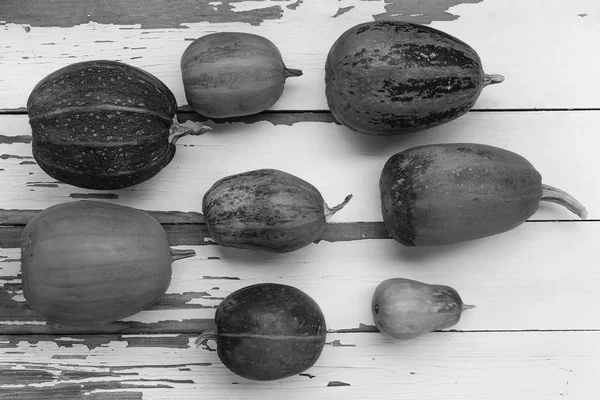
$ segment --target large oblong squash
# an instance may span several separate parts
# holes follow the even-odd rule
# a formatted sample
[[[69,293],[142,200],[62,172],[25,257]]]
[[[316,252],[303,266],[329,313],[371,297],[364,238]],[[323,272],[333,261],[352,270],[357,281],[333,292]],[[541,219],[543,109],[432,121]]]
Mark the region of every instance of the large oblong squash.
[[[22,234],[21,249],[22,275],[24,296],[30,307],[50,322],[70,326],[95,326],[115,321],[145,309],[157,301],[165,292],[171,281],[171,264],[173,260],[194,255],[193,251],[171,249],[164,230],[158,221],[145,212],[129,207],[94,201],[79,201],[51,206],[41,212],[28,222]]]
[[[489,84],[501,82],[504,78],[500,75],[486,75],[483,71],[480,58],[474,49],[459,39],[431,27],[399,21],[375,21],[359,24],[349,29],[340,36],[331,47],[326,60],[326,95],[329,108],[336,119],[342,124],[358,132],[374,135],[386,135],[410,133],[430,128],[450,121],[461,116],[473,107],[482,89]]]

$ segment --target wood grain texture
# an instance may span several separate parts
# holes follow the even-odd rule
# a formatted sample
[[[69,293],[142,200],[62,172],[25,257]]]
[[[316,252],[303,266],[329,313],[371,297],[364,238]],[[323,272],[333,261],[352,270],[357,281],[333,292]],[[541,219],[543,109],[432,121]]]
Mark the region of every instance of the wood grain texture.
[[[313,367],[303,373],[280,381],[268,382],[249,381],[233,374],[221,364],[216,354],[213,341],[197,350],[193,344],[194,337],[189,335],[166,335],[30,336],[16,336],[0,341],[0,387],[6,399],[38,399],[69,395],[73,398],[88,398],[86,394],[94,394],[102,399],[110,399],[111,390],[139,396],[116,398],[173,399],[197,398],[200,393],[216,399],[290,398],[398,399],[398,393],[411,398],[426,399],[504,399],[508,398],[541,399],[568,398],[583,399],[597,388],[597,360],[600,354],[595,344],[600,338],[600,332],[500,332],[494,333],[432,333],[406,342],[394,342],[377,333],[353,334],[329,334],[321,357]]]
[[[0,7],[0,343],[0,399],[78,399],[99,400],[162,399],[399,399],[593,399],[598,393],[600,315],[594,310],[600,299],[595,283],[599,281],[597,239],[600,235],[600,188],[597,184],[600,101],[594,88],[600,87],[596,38],[600,36],[600,3],[594,0],[509,2],[500,0],[186,0],[170,1],[148,0],[2,0]],[[60,183],[44,174],[31,156],[31,128],[24,108],[31,89],[43,77],[66,64],[93,59],[119,60],[141,68],[160,78],[176,95],[181,123],[212,126],[212,133],[179,140],[174,161],[154,178],[135,187],[113,191],[84,190]],[[172,246],[195,249],[196,257],[174,262],[172,282],[166,294],[151,308],[99,329],[78,329],[47,324],[27,306],[22,290],[19,239],[23,226],[39,211],[54,204],[89,198],[147,210],[163,224]],[[325,97],[324,66],[328,49],[344,30],[364,21],[395,19],[427,24],[464,40],[479,53],[486,73],[503,74],[507,80],[484,90],[472,111],[452,123],[421,133],[393,138],[370,138],[341,127],[328,111]],[[541,173],[544,183],[564,189],[587,206],[590,218],[584,222],[556,204],[544,203],[529,221],[511,232],[454,246],[434,248],[407,248],[393,241],[382,228],[378,184],[382,165],[392,154],[419,144],[478,141],[510,150],[525,156]],[[197,334],[212,327],[215,309],[225,296],[246,285],[268,281],[294,285],[312,296],[323,309],[329,328],[325,350],[316,365],[302,374],[276,382],[251,382],[234,375],[220,363],[212,341],[198,349],[192,344]],[[354,199],[329,222],[320,242],[292,253],[280,255],[219,247],[207,236],[201,212],[201,197],[218,178],[257,168],[277,168],[296,175],[316,186],[331,206],[352,192]],[[268,112],[241,118],[212,120],[190,112],[185,100],[179,64],[182,53],[195,37],[219,31],[238,31],[262,35],[277,44],[288,67],[303,70],[303,76],[287,82],[282,96]],[[394,342],[375,331],[370,310],[371,295],[379,282],[394,276],[453,286],[467,304],[474,304],[454,327],[404,342]]]
[[[567,310],[581,310],[600,301],[599,293],[588,283],[600,280],[600,273],[596,267],[600,261],[600,256],[595,250],[595,244],[600,233],[600,224],[579,222],[539,222],[525,224],[512,232],[459,245],[435,248],[407,248],[389,239],[314,244],[292,253],[276,254],[213,246],[181,246],[196,250],[196,256],[174,262],[171,285],[159,302],[148,309],[118,322],[99,328],[77,329],[48,325],[28,308],[22,293],[20,272],[19,249],[3,249],[0,255],[0,334],[37,333],[135,333],[182,333],[199,332],[210,326],[216,307],[223,298],[235,290],[248,285],[264,282],[284,283],[297,287],[313,297],[322,308],[330,332],[374,331],[370,305],[374,289],[382,280],[398,277],[451,286],[457,290],[466,304],[475,304],[475,308],[464,313],[460,323],[451,328],[463,331],[498,330],[600,330],[600,317],[594,312],[567,312]]]
[[[453,0],[410,2],[399,0],[324,0],[198,1],[186,0],[174,2],[151,1],[131,0],[73,1],[4,0],[0,12],[0,24],[3,74],[0,78],[0,109],[23,109],[33,86],[48,73],[73,62],[102,58],[126,62],[146,70],[165,82],[174,93],[180,105],[186,104],[179,65],[181,56],[192,39],[217,31],[239,31],[259,34],[273,41],[281,50],[286,66],[303,70],[303,77],[286,83],[284,94],[272,108],[279,110],[327,110],[324,89],[324,66],[327,53],[334,41],[342,32],[356,24],[376,19],[398,19],[430,24],[470,44],[480,55],[486,72],[505,75],[507,81],[486,90],[475,105],[477,109],[538,108],[600,108],[598,96],[587,88],[600,86],[600,78],[594,69],[600,54],[590,50],[589,39],[600,35],[600,4],[593,0],[580,0],[566,3],[535,0],[519,4],[517,13],[514,3],[500,0],[464,1]]]
[[[600,111],[539,112],[472,112],[448,124],[420,133],[390,138],[372,137],[356,133],[335,123],[310,121],[279,125],[267,121],[247,122],[205,122],[214,130],[201,136],[183,138],[177,144],[177,152],[172,162],[151,180],[130,188],[112,191],[97,191],[81,189],[58,182],[45,174],[32,158],[30,142],[11,140],[31,134],[27,117],[23,115],[3,115],[0,134],[8,139],[0,140],[0,176],[5,185],[0,209],[41,210],[55,203],[85,199],[96,199],[148,210],[201,213],[202,196],[217,180],[229,175],[260,168],[276,168],[298,176],[317,187],[329,205],[339,204],[349,193],[354,196],[344,209],[334,215],[330,222],[377,222],[382,220],[378,183],[383,165],[391,155],[413,146],[435,143],[470,142],[487,144],[511,150],[527,158],[541,174],[544,183],[563,189],[587,206],[590,219],[600,219],[600,186],[593,184],[597,167],[594,143],[600,121]],[[559,205],[544,203],[531,218],[537,220],[570,220],[578,218]],[[190,119],[185,124],[201,124]]]

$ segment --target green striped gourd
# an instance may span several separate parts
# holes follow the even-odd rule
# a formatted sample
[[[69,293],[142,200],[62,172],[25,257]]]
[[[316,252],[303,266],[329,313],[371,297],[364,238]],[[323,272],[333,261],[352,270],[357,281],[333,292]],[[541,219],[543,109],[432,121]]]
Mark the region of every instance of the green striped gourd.
[[[331,47],[326,60],[326,95],[329,108],[336,119],[342,124],[358,132],[373,135],[388,135],[409,133],[424,130],[450,121],[461,116],[471,109],[485,86],[503,81],[502,75],[486,75],[483,71],[480,58],[473,48],[453,36],[427,26],[397,21],[375,21],[360,24],[349,29],[340,36]]]
[[[236,174],[218,180],[203,196],[202,210],[210,236],[218,244],[223,246],[283,253],[296,250],[318,240],[325,228],[326,222],[331,216],[345,206],[352,196],[347,196],[344,202],[337,206],[329,208],[317,188],[300,178],[286,172],[274,169],[259,169]]]

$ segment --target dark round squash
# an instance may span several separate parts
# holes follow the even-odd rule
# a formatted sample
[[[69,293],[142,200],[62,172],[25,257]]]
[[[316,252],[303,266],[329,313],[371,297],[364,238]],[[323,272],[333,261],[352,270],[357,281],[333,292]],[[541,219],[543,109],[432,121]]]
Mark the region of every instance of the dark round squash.
[[[228,295],[218,306],[215,317],[216,331],[205,331],[195,342],[199,345],[212,338],[216,341],[218,356],[225,366],[235,373],[247,379],[266,381],[280,379],[298,374],[313,366],[320,356],[326,340],[326,325],[324,316],[318,304],[304,292],[292,286],[273,283],[261,283],[242,288]]]
[[[95,201],[77,201],[52,206],[45,209],[28,222],[22,234],[21,249],[22,276],[24,296],[29,306],[48,321],[67,326],[96,326],[112,322],[144,310],[158,300],[168,288],[171,278],[171,264],[173,260],[193,256],[194,250],[170,249],[166,233],[158,221],[143,211],[134,208]]]
[[[174,95],[160,80],[147,72],[124,63],[105,60],[97,60],[75,63],[64,67],[43,78],[31,92],[27,104],[29,119],[32,131],[32,152],[37,163],[48,175],[62,182],[80,187],[94,189],[116,189],[141,183],[155,175],[171,161],[175,153],[175,140],[186,134],[200,134],[209,129],[189,130],[184,128],[174,119],[177,107]]]

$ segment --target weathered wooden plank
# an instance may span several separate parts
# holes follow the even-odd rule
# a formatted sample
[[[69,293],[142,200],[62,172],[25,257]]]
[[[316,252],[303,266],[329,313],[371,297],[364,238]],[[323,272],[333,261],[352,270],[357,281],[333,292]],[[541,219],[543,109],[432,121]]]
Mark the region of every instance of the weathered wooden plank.
[[[57,203],[82,199],[96,199],[148,210],[160,211],[201,212],[202,197],[215,181],[227,175],[259,168],[278,168],[296,175],[314,184],[330,205],[337,204],[349,193],[355,196],[344,209],[333,216],[330,222],[381,222],[378,180],[385,162],[393,153],[422,144],[457,142],[476,142],[488,144],[514,151],[529,159],[542,175],[544,182],[567,191],[587,206],[590,219],[600,219],[600,186],[593,184],[592,173],[599,168],[594,146],[597,136],[596,127],[600,125],[600,111],[577,111],[573,112],[471,112],[460,119],[427,132],[391,138],[372,137],[355,133],[335,123],[319,122],[299,122],[288,125],[275,125],[269,121],[247,122],[208,123],[214,130],[199,137],[187,137],[178,142],[176,155],[172,163],[150,180],[134,187],[111,191],[96,191],[77,188],[59,182],[45,174],[32,159],[30,140],[16,140],[31,135],[26,115],[0,115],[0,176],[4,189],[0,209],[39,210]],[[558,205],[545,203],[532,218],[539,220],[569,220],[577,217]]]
[[[599,108],[600,102],[591,87],[599,87],[600,79],[595,69],[600,56],[589,49],[600,32],[600,6],[596,0],[582,0],[567,2],[527,1],[515,7],[513,3],[499,0],[456,0],[409,2],[398,0],[285,0],[237,1],[184,0],[175,2],[148,1],[134,0],[73,1],[4,0],[0,9],[0,25],[3,74],[0,78],[0,109],[17,109],[25,107],[27,97],[36,83],[50,72],[70,63],[99,58],[120,60],[147,70],[161,79],[173,90],[180,105],[186,104],[178,61],[190,41],[204,34],[221,31],[242,31],[266,36],[279,47],[287,65],[305,71],[302,77],[288,80],[284,94],[273,108],[281,110],[327,110],[324,89],[324,64],[330,47],[343,31],[359,23],[376,19],[398,19],[429,24],[469,43],[480,54],[486,72],[504,74],[506,82],[485,89],[476,106],[480,109],[533,108]],[[543,18],[537,17],[543,9]]]
[[[113,390],[124,396],[115,398],[172,399],[197,398],[198,393],[209,394],[210,398],[262,399],[266,398],[315,399],[345,398],[350,399],[397,399],[399,393],[406,397],[424,399],[497,399],[516,398],[539,399],[564,398],[588,399],[596,396],[600,332],[476,332],[470,333],[434,333],[404,342],[394,342],[377,333],[355,334],[329,334],[322,355],[313,367],[303,373],[283,380],[268,382],[251,381],[237,376],[224,367],[216,355],[214,341],[196,350],[193,335],[180,335],[28,336],[0,337],[0,389],[5,397],[12,399],[85,398],[92,393],[98,399],[109,399]]]
[[[532,222],[523,225],[512,232],[460,245],[435,248],[407,248],[391,240],[368,240],[314,244],[292,253],[276,254],[211,246],[192,246],[197,256],[174,262],[172,281],[167,293],[153,306],[120,322],[99,328],[75,329],[50,325],[30,310],[23,296],[20,273],[19,249],[2,249],[0,263],[0,334],[39,333],[113,333],[117,332],[176,333],[200,332],[210,325],[216,307],[226,295],[244,286],[262,282],[278,282],[295,286],[312,296],[323,309],[329,331],[372,331],[371,298],[377,284],[388,278],[403,277],[430,283],[446,284],[458,289],[465,303],[477,305],[475,309],[468,310],[454,328],[462,331],[485,330],[531,330],[600,329],[600,314],[592,312],[572,312],[600,302],[600,294],[589,284],[600,279],[600,255],[596,250],[596,241],[600,234],[600,223],[570,223]]]

